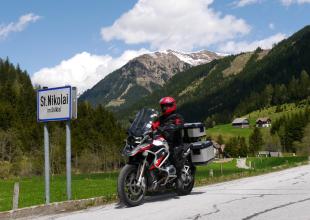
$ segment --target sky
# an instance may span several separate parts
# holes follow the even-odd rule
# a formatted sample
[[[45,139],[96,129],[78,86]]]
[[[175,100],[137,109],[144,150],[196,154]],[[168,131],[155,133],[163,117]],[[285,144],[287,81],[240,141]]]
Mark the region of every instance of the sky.
[[[34,85],[38,85],[52,87],[66,85],[77,86],[81,93],[94,85],[108,74],[119,68],[131,59],[142,54],[162,50],[171,49],[186,52],[191,52],[205,49],[219,53],[232,54],[254,50],[259,46],[267,50],[278,42],[288,37],[305,26],[310,24],[310,0],[91,0],[87,1],[81,0],[51,1],[31,0],[27,1],[13,0],[1,0],[0,27],[0,58],[4,59],[8,57],[13,64],[17,64],[28,72]]]

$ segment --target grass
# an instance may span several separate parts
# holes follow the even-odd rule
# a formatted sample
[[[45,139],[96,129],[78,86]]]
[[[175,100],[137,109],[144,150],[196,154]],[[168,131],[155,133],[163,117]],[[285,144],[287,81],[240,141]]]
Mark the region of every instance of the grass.
[[[222,176],[222,175],[226,176],[244,171],[244,169],[237,168],[236,165],[236,159],[231,160],[233,161],[222,163],[212,163],[207,166],[198,166],[197,169],[196,175],[196,179],[198,182],[203,179],[209,178],[209,173],[212,168],[213,172],[213,176],[215,177]],[[221,168],[222,165],[222,170]]]
[[[275,106],[271,106],[273,107],[266,108],[252,112],[244,116],[248,118],[249,118],[251,125],[255,125],[256,119],[260,117],[268,117],[273,121],[284,115],[287,115],[299,112],[300,111],[305,109],[306,107],[306,105],[301,105],[303,104],[297,105],[294,103],[290,103],[288,104],[284,104],[279,107],[283,110],[279,112],[276,112],[277,107]]]
[[[253,168],[253,169],[258,170],[266,169],[267,170],[272,169],[279,166],[286,165],[292,165],[303,162],[308,160],[308,158],[306,157],[300,157],[295,157],[261,157],[257,158],[251,157],[252,158],[247,158],[247,164],[249,164],[250,160]],[[215,177],[218,176],[227,175],[250,171],[252,170],[248,170],[242,169],[236,167],[236,159],[232,160],[232,161],[225,163],[222,164],[223,174],[221,172],[221,164],[219,163],[213,163],[207,166],[198,166],[196,178],[197,180],[206,178],[209,174],[210,169],[212,169]]]
[[[269,159],[263,158],[249,158],[247,161],[248,165],[250,160],[252,165],[253,168],[261,170],[265,169],[269,170],[268,169],[284,165],[291,165],[305,161],[308,158],[300,157],[282,157],[278,158],[267,158]]]
[[[195,186],[199,186],[211,184],[228,181],[245,177],[248,177],[267,173],[282,170],[287,168],[294,167],[299,165],[308,163],[308,157],[291,157],[271,158],[267,158],[248,158],[247,163],[251,162],[253,168],[248,170],[244,169],[240,169],[235,167],[236,161],[235,159],[229,163],[223,164],[223,174],[221,173],[220,164],[214,164],[214,163],[209,166],[202,167],[198,167]],[[210,177],[209,174],[210,169],[214,169],[213,170],[214,177]]]
[[[228,68],[223,71],[223,75],[226,77],[232,75],[236,75],[240,73],[244,68],[247,63],[253,54],[253,52],[248,52],[250,53],[245,53],[236,57],[232,62]]]
[[[31,177],[33,178],[28,178],[5,180],[0,180],[0,211],[10,210],[12,205],[12,199],[13,187],[15,182],[19,182],[20,186],[20,192],[19,207],[25,207],[38,204],[44,204],[45,199],[44,188],[44,177]],[[105,173],[85,175],[72,175],[72,199],[79,199],[95,197],[100,196],[104,196],[108,198],[113,198],[116,194],[116,184],[118,173],[114,172],[115,173]],[[66,200],[66,177],[58,175],[51,178],[50,192],[51,198],[51,202],[62,201]]]
[[[283,168],[290,167],[302,162],[307,161],[308,157],[284,157],[282,158],[251,158],[247,159],[253,164],[255,164],[255,170],[246,170],[237,168],[235,159],[229,162],[222,163],[222,173],[221,171],[221,163],[212,163],[207,166],[198,166],[196,176],[196,185],[202,185],[234,179],[246,176],[256,175],[261,173],[273,171],[275,167],[283,166]],[[81,199],[102,196],[106,197],[109,201],[116,201],[116,188],[118,172],[113,172],[111,173],[104,173],[84,175],[82,174],[72,176],[72,199]],[[19,207],[25,207],[40,204],[44,204],[44,181],[43,177],[31,177],[33,178],[28,178],[4,180],[0,180],[0,211],[10,210],[12,205],[12,197],[14,182],[20,182],[20,192]],[[60,175],[51,177],[51,202],[62,201],[66,200],[66,177]],[[211,168],[213,171],[214,177],[208,176]]]
[[[276,106],[271,107],[260,110],[255,111],[241,117],[245,117],[249,119],[250,123],[250,128],[238,128],[232,127],[231,123],[219,125],[214,126],[214,127],[207,130],[207,135],[212,137],[212,139],[216,140],[219,135],[221,134],[224,140],[224,141],[228,141],[231,137],[237,137],[235,136],[245,137],[248,141],[248,139],[254,128],[256,123],[257,118],[264,117],[268,117],[273,121],[280,117],[284,115],[287,115],[298,112],[305,109],[305,105],[301,105],[297,106],[297,105],[293,103],[291,104],[284,104],[279,107],[283,110],[279,112],[276,112]],[[260,129],[263,135],[265,135],[270,132],[270,128],[262,128]]]
[[[212,139],[216,140],[219,135],[223,135],[222,136],[225,142],[229,140],[229,138],[238,136],[242,137],[248,138],[252,132],[252,128],[236,128],[231,126],[233,125],[229,124],[225,124],[223,125],[218,125],[214,127],[207,130],[207,135],[212,137]]]

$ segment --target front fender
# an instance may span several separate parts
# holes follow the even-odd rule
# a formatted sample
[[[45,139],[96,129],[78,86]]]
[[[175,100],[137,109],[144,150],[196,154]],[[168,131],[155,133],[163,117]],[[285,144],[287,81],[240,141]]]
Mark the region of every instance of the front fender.
[[[143,163],[144,157],[141,156],[143,155],[138,155],[131,157],[132,156],[128,157],[128,159],[127,164],[134,165],[138,166]]]

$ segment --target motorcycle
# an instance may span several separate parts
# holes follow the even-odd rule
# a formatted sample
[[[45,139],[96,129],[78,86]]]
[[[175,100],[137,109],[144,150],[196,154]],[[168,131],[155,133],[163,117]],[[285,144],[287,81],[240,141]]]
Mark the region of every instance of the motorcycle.
[[[190,194],[193,188],[195,180],[195,173],[196,167],[192,161],[191,152],[191,144],[185,144],[177,149],[178,151],[178,164],[181,164],[178,174],[175,166],[169,159],[170,153],[168,143],[161,134],[154,134],[151,128],[152,122],[158,115],[156,111],[152,109],[143,109],[138,112],[135,119],[128,130],[128,136],[122,154],[128,158],[127,163],[121,170],[118,178],[117,189],[119,198],[122,203],[129,207],[140,205],[143,201],[145,196],[147,193],[173,190],[179,195],[185,195]]]

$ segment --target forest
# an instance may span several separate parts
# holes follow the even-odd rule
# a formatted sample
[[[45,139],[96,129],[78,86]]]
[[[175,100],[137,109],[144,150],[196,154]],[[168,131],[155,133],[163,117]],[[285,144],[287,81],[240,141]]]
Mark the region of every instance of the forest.
[[[36,115],[36,89],[32,86],[30,78],[26,71],[21,70],[19,66],[15,66],[9,62],[9,58],[4,60],[0,59],[0,178],[5,178],[11,176],[22,176],[41,175],[43,171],[43,125],[37,122]],[[78,119],[71,122],[72,132],[72,166],[75,173],[113,170],[118,168],[122,162],[120,151],[122,147],[125,136],[125,131],[118,123],[113,114],[101,106],[93,107],[85,101],[78,104]],[[56,174],[63,173],[65,169],[65,126],[64,122],[50,122],[48,125],[50,136],[50,147],[51,169],[52,174]]]

